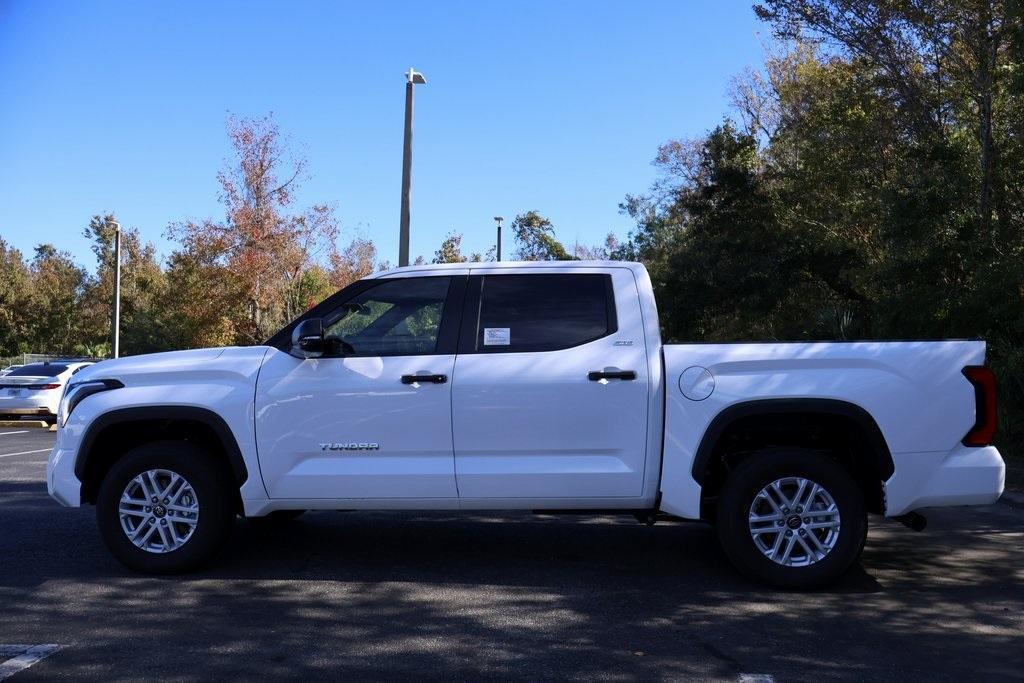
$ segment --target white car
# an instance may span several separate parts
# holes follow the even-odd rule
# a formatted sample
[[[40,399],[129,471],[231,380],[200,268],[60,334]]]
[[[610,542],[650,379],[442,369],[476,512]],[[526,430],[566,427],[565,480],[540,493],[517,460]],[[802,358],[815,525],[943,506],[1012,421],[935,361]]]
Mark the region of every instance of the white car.
[[[308,509],[616,511],[651,522],[664,515],[713,523],[725,553],[743,573],[777,586],[816,586],[842,575],[862,552],[869,511],[921,526],[920,507],[989,504],[1003,491],[1004,463],[992,443],[996,417],[995,377],[984,365],[984,341],[690,344],[662,345],[652,284],[642,264],[617,262],[534,262],[413,266],[380,273],[346,287],[284,328],[261,346],[182,351],[104,361],[75,377],[60,406],[58,438],[46,466],[49,491],[63,505],[95,504],[100,534],[117,559],[139,572],[176,572],[196,567],[221,547],[236,516],[293,515]]]
[[[4,376],[16,369],[23,366],[20,364],[16,364],[14,365],[10,365],[0,370],[0,377]]]
[[[34,416],[49,420],[55,419],[63,391],[69,379],[82,369],[93,364],[88,362],[53,361],[18,366],[0,377],[0,418],[15,418],[23,416]]]

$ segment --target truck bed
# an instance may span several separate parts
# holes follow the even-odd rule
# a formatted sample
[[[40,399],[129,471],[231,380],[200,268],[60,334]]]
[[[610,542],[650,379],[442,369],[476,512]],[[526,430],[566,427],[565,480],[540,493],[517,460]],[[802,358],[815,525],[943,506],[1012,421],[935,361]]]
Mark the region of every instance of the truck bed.
[[[966,448],[960,442],[975,422],[975,390],[961,370],[984,363],[985,343],[981,341],[922,341],[888,342],[854,342],[695,344],[676,344],[663,346],[666,390],[665,447],[662,476],[662,510],[688,518],[698,518],[701,486],[695,478],[695,463],[700,464],[702,442],[720,416],[759,406],[770,408],[773,402],[800,401],[809,408],[847,406],[851,414],[865,413],[876,425],[892,458],[893,470],[884,483],[884,513],[892,516],[929,505],[990,503],[991,495],[959,495],[956,490],[1002,490],[1003,465],[995,448]]]

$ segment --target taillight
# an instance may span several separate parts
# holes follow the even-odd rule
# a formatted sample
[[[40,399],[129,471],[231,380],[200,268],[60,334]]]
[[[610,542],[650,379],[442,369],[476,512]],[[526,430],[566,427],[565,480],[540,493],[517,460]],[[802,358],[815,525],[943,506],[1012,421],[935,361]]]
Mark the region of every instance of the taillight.
[[[975,389],[975,411],[976,417],[975,424],[963,439],[962,444],[969,446],[986,446],[992,444],[997,426],[997,401],[996,378],[993,372],[989,368],[982,366],[967,366],[962,371]]]
[[[47,390],[60,388],[62,386],[59,384],[46,384],[44,385],[34,385],[27,388],[37,390]]]

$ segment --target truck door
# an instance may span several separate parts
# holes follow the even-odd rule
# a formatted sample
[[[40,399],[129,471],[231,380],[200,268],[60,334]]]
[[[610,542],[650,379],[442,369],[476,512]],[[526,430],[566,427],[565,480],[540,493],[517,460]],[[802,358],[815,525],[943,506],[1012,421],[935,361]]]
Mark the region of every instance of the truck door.
[[[452,394],[456,477],[460,498],[543,499],[639,497],[643,490],[648,418],[648,371],[637,287],[629,269],[596,270],[584,268],[554,273],[544,269],[484,269],[470,271]]]
[[[326,336],[338,340],[339,353],[332,357],[300,359],[276,349],[269,352],[257,384],[255,425],[261,473],[270,498],[296,499],[456,499],[451,428],[451,384],[463,291],[468,278],[446,271],[440,276],[375,279],[323,317]]]

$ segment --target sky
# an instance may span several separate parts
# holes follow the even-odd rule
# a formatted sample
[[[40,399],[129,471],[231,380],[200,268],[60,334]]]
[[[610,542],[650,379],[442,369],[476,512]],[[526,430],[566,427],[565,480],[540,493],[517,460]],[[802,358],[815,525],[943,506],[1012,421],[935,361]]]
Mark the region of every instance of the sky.
[[[494,218],[535,210],[550,218],[562,243],[599,244],[610,230],[624,239],[633,224],[617,207],[627,193],[643,193],[656,176],[651,161],[662,142],[705,134],[729,113],[729,81],[746,68],[761,65],[766,27],[756,21],[749,0],[642,2],[311,2],[57,2],[0,0],[0,236],[29,256],[37,243],[51,242],[91,268],[93,259],[82,231],[93,214],[113,212],[166,256],[175,246],[164,236],[169,222],[223,217],[216,176],[230,155],[225,117],[273,115],[293,151],[307,160],[309,174],[298,194],[298,207],[324,202],[335,207],[344,243],[356,236],[375,240],[380,258],[397,263],[405,71],[411,67],[425,74],[428,84],[416,88],[410,252],[429,259],[449,230],[464,234],[463,250],[484,252],[494,243]]]

